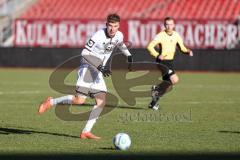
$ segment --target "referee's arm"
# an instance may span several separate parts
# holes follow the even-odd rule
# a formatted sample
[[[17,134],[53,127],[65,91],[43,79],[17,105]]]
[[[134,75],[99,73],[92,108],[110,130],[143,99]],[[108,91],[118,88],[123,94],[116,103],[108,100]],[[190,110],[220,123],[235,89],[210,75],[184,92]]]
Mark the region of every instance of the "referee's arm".
[[[181,37],[179,36],[177,36],[177,43],[180,49],[183,53],[190,54],[188,53],[192,50],[186,48]]]
[[[153,40],[148,44],[147,49],[150,53],[150,54],[156,58],[157,58],[157,57],[159,54],[155,49],[154,47],[158,44],[161,43],[157,40],[155,39]]]

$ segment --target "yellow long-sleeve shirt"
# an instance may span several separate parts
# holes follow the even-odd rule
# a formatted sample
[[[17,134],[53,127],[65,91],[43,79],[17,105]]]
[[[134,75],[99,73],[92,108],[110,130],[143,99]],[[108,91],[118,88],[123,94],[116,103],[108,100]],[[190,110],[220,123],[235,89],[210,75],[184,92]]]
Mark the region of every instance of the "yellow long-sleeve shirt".
[[[177,44],[179,45],[180,49],[183,53],[188,53],[189,51],[189,49],[188,49],[184,46],[183,41],[179,34],[175,31],[170,35],[165,32],[166,31],[161,31],[161,32],[157,34],[153,40],[148,44],[147,48],[151,55],[155,57],[156,58],[159,54],[159,52],[156,51],[154,47],[158,45],[160,45],[161,49],[161,53],[160,54],[163,55],[164,59],[167,60],[173,60],[175,53]]]

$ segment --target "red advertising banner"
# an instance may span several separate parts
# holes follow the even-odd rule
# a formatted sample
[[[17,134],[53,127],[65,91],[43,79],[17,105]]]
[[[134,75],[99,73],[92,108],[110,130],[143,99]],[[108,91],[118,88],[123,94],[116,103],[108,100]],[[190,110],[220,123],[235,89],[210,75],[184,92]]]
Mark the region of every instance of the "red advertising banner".
[[[14,27],[14,46],[53,47],[83,47],[88,39],[93,33],[102,28],[105,27],[105,21],[89,20],[32,20],[16,19]],[[237,45],[240,38],[240,28],[236,24],[225,21],[189,21],[177,21],[175,30],[180,34],[183,39],[186,46],[193,48],[226,48],[230,47],[233,48]],[[120,29],[123,33],[125,37],[125,41],[127,41],[132,44],[132,47],[137,48],[146,48],[147,44],[151,41],[158,32],[164,29],[162,21],[154,20],[122,20]]]

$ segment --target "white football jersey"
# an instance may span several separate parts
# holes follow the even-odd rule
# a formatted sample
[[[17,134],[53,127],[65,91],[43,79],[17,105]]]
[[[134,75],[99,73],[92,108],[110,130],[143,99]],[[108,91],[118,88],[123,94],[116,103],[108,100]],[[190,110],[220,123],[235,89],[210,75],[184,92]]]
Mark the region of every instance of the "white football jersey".
[[[85,48],[95,56],[100,59],[101,59],[103,65],[105,65],[107,61],[111,55],[114,49],[117,47],[127,56],[128,56],[132,55],[130,53],[123,42],[123,36],[122,32],[118,31],[116,32],[115,36],[111,38],[107,36],[107,33],[106,28],[103,28],[95,33],[88,41],[85,46]]]

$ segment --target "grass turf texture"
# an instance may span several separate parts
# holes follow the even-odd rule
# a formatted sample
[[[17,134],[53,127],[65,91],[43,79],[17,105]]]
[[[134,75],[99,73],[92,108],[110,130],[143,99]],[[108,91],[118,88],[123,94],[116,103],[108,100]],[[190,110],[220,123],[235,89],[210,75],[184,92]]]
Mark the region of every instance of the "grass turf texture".
[[[239,142],[240,138],[240,100],[239,96],[240,90],[240,73],[179,73],[180,83],[160,101],[161,109],[157,111],[153,111],[147,108],[151,97],[138,99],[136,106],[126,106],[121,100],[120,107],[98,119],[96,124],[93,129],[93,133],[103,138],[99,141],[79,139],[79,134],[86,122],[82,121],[71,122],[60,120],[55,114],[54,109],[52,109],[42,115],[37,115],[37,106],[49,95],[56,97],[63,95],[49,88],[48,79],[53,70],[29,69],[0,69],[0,114],[0,139],[1,143],[0,148],[0,154],[5,154],[7,155],[16,153],[31,154],[60,154],[64,153],[71,154],[121,154],[125,155],[132,154],[172,154],[177,153],[185,154],[230,153],[240,153],[240,147]],[[132,140],[132,145],[128,151],[118,151],[113,148],[112,139],[118,132],[125,132],[129,134]],[[73,112],[91,110],[91,106],[71,107]],[[75,72],[72,72],[66,81],[68,83],[75,84]],[[115,92],[108,77],[107,84],[110,92]]]

